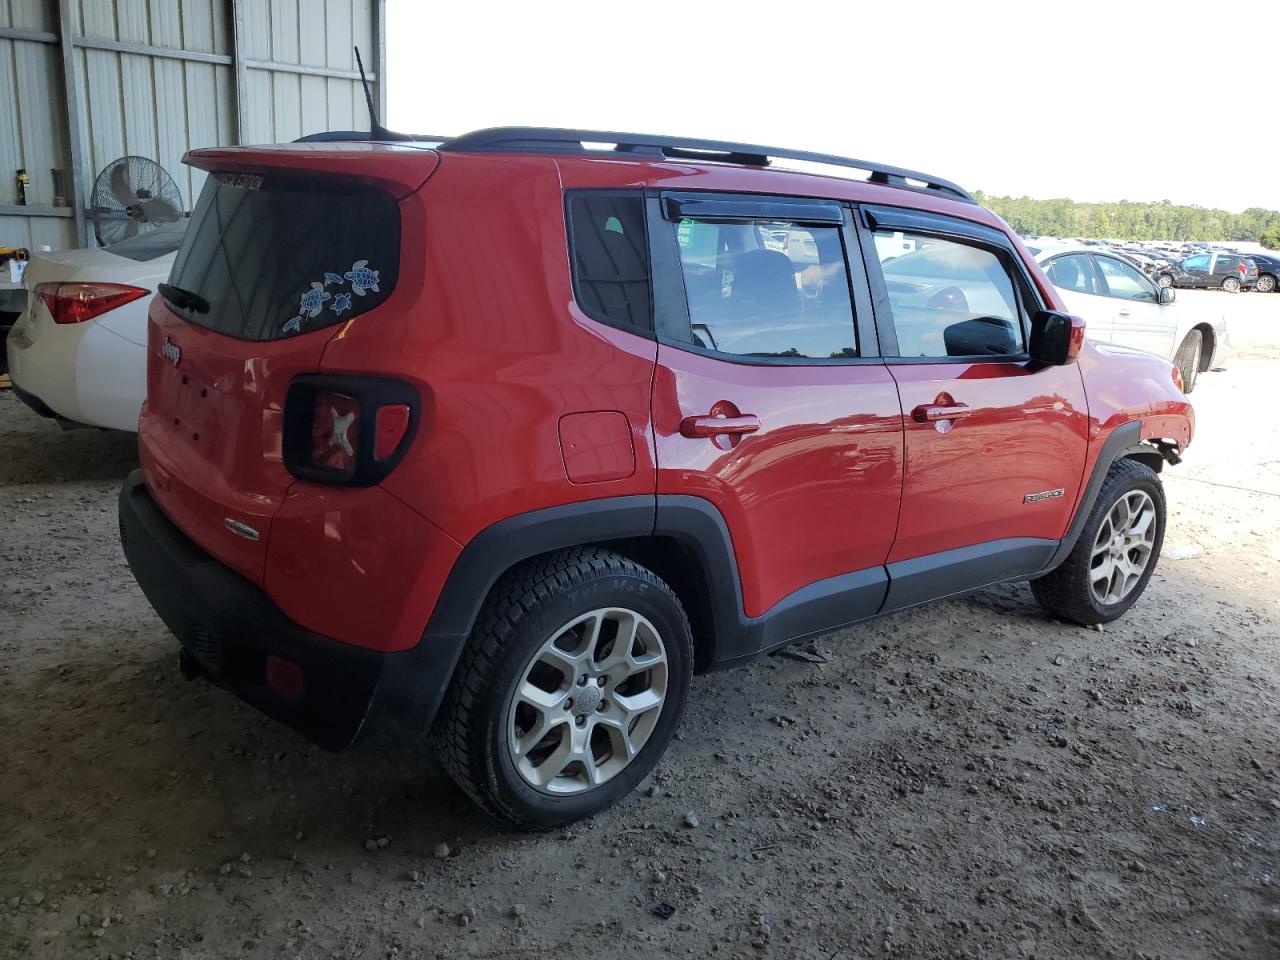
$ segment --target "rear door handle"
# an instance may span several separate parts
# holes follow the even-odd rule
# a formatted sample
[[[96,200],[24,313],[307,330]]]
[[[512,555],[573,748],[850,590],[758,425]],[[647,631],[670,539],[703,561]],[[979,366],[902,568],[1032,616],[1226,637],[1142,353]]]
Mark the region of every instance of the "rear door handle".
[[[750,414],[731,417],[709,415],[685,417],[680,424],[680,434],[688,438],[706,438],[729,434],[748,434],[758,431],[762,425],[759,417]]]
[[[929,423],[941,421],[951,421],[970,417],[971,410],[967,404],[958,403],[949,405],[929,404],[915,407],[912,412],[912,419],[918,423]]]

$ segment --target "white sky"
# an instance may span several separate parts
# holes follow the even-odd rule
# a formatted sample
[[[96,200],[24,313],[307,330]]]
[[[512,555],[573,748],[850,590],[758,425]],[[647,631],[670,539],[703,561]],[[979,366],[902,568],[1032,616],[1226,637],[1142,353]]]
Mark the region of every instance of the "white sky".
[[[1280,88],[1265,68],[1276,61],[1278,18],[1265,15],[1266,6],[1119,0],[1025,0],[1021,3],[912,0],[872,4],[795,0],[634,5],[610,0],[527,0],[517,3],[388,0],[388,127],[416,133],[453,134],[496,125],[561,126],[735,140],[839,154],[922,170],[989,193],[1089,201],[1162,199],[1238,211],[1254,205],[1280,210],[1280,118],[1262,105],[1262,91]]]

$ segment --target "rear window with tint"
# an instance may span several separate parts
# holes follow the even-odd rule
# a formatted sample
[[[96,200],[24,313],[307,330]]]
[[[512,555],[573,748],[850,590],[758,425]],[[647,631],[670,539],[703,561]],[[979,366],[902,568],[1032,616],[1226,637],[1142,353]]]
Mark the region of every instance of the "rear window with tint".
[[[644,330],[650,326],[650,287],[643,198],[639,192],[625,194],[582,192],[570,196],[567,207],[575,296],[580,307],[593,319],[627,329]]]
[[[381,304],[394,288],[398,272],[400,227],[398,206],[392,196],[376,189],[309,178],[215,173],[208,177],[170,274],[169,285],[203,299],[169,305],[188,321],[240,339],[270,340],[293,336],[346,321]]]

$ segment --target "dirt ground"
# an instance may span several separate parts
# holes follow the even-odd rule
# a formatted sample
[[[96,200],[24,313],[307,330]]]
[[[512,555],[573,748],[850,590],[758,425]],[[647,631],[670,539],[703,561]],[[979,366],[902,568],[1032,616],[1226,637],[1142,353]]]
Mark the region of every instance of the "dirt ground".
[[[1022,584],[998,587],[825,638],[819,658],[772,657],[743,670],[697,678],[683,730],[650,786],[596,820],[541,837],[507,833],[475,811],[422,746],[384,731],[342,755],[323,754],[228,695],[178,675],[175,643],[136,588],[116,542],[115,491],[135,460],[132,435],[60,430],[0,396],[0,957],[271,958],[593,957],[980,958],[1280,958],[1280,423],[1274,415],[1280,345],[1280,297],[1247,296],[1253,326],[1227,372],[1204,376],[1194,396],[1200,431],[1184,465],[1164,472],[1171,512],[1165,558],[1138,608],[1100,632],[1049,621]]]

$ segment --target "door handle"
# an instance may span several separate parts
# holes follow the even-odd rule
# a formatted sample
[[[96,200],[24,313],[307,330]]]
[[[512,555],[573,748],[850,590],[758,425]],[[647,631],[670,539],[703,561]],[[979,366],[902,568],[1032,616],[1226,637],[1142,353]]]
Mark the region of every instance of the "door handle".
[[[739,435],[757,432],[761,426],[760,418],[754,415],[721,416],[709,415],[685,417],[680,424],[680,434],[688,438],[706,438],[729,434]]]
[[[942,421],[951,421],[966,418],[972,413],[968,404],[957,403],[948,405],[932,404],[921,405],[914,408],[912,412],[912,419],[918,423],[932,423]]]
[[[1130,316],[1130,311],[1127,309],[1121,309],[1118,313],[1118,317],[1126,317],[1126,318]]]

